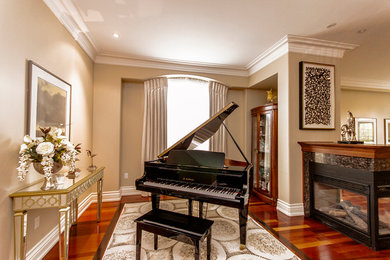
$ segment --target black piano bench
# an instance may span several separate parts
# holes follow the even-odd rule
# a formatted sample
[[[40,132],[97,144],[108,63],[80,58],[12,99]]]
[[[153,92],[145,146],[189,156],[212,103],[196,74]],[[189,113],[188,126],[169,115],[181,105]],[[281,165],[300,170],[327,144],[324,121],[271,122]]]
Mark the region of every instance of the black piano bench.
[[[214,222],[210,220],[159,209],[154,209],[135,220],[137,225],[136,232],[136,259],[140,260],[142,234],[142,230],[154,233],[154,249],[156,250],[158,246],[157,242],[159,235],[180,241],[186,243],[195,245],[195,259],[200,259],[200,243],[207,237],[207,259],[210,260],[211,246],[211,227]]]

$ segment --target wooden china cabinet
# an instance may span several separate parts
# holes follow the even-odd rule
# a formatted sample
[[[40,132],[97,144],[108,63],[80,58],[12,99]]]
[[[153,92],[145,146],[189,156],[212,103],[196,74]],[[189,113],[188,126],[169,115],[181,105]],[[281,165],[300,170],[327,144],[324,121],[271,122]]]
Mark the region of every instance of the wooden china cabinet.
[[[278,195],[277,150],[277,135],[278,131],[277,126],[278,117],[277,108],[277,104],[272,103],[265,105],[251,109],[252,121],[252,163],[254,168],[253,171],[253,185],[252,194],[256,195],[262,200],[267,203],[276,206]]]

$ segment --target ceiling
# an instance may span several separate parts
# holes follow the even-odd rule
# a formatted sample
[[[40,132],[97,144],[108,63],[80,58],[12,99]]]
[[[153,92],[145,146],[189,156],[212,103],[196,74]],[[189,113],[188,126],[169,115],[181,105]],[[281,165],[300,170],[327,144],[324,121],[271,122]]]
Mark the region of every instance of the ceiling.
[[[93,48],[97,55],[152,61],[161,61],[177,63],[199,64],[231,68],[246,68],[260,55],[286,35],[290,34],[360,45],[366,41],[369,35],[379,27],[390,28],[390,0],[240,0],[109,0],[44,0],[48,5],[52,2],[61,2],[65,8],[68,16],[74,20]],[[113,37],[114,32],[118,34],[118,38]],[[386,37],[390,37],[389,32]]]

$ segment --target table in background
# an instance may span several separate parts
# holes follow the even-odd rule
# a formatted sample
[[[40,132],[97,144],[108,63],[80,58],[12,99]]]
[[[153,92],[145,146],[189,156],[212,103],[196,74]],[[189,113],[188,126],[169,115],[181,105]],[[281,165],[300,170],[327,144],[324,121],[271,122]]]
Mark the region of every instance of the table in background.
[[[43,180],[32,184],[9,195],[12,199],[13,203],[14,219],[14,259],[25,259],[26,255],[27,215],[27,210],[56,207],[59,208],[59,260],[62,255],[64,259],[68,259],[69,232],[70,224],[77,224],[78,207],[77,198],[84,192],[95,183],[97,183],[97,196],[98,200],[97,215],[97,222],[100,222],[102,198],[102,191],[104,168],[103,166],[95,171],[90,173],[85,177],[78,180],[78,178],[73,179],[65,178],[64,184],[59,185],[56,189],[50,190],[40,190]],[[61,233],[62,227],[64,228],[64,238],[61,242]],[[63,215],[65,219],[63,226],[61,221]]]

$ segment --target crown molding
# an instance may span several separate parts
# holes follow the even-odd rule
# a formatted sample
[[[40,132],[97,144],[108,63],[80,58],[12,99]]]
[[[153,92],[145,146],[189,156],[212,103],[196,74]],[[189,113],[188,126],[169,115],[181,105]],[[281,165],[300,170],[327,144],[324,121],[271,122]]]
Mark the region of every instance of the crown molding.
[[[74,39],[78,42],[81,47],[87,54],[92,60],[95,60],[97,49],[89,35],[87,33],[86,26],[82,20],[73,4],[70,0],[43,0],[44,2],[57,18],[64,26],[70,33]]]
[[[354,78],[342,77],[341,80],[341,89],[350,90],[370,91],[385,92],[390,92],[390,81],[377,80],[369,79]]]
[[[214,74],[218,74],[236,76],[241,76],[245,77],[249,76],[248,71],[244,68],[223,66],[214,64],[202,63],[188,62],[157,60],[151,60],[137,59],[124,57],[114,56],[104,54],[102,55],[97,55],[95,59],[95,63],[137,67],[173,70],[178,71],[197,72],[201,73]]]
[[[277,59],[290,52],[322,56],[338,58],[342,58],[345,52],[345,51],[355,49],[358,45],[318,39],[288,34],[281,39],[264,52],[255,58],[252,62],[248,63],[246,67],[248,71],[249,75],[251,75],[258,71]]]
[[[84,22],[77,9],[71,0],[43,0],[44,2],[75,39],[91,59],[97,63],[106,64],[151,68],[204,73],[229,75],[234,76],[250,76],[277,59],[290,52],[340,58],[342,58],[346,50],[351,50],[357,47],[358,45],[330,41],[288,34],[284,37],[243,67],[232,66],[220,64],[189,62],[170,60],[146,59],[142,58],[122,57],[115,54],[105,53],[100,52],[94,43],[88,32],[87,27]]]

